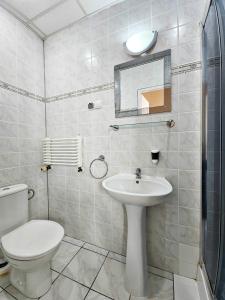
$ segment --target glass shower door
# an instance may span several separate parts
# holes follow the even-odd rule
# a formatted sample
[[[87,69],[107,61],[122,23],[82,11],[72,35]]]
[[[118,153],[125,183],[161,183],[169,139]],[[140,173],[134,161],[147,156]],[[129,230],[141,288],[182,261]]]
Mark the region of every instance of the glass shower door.
[[[221,111],[221,91],[220,87],[221,79],[221,49],[220,34],[216,4],[213,0],[203,30],[203,158],[202,162],[203,182],[202,190],[203,212],[203,260],[213,293],[216,289],[220,252],[221,213],[221,193],[222,171],[221,164],[222,160],[221,153],[221,122],[222,118]]]
[[[220,65],[221,71],[221,84],[220,88],[221,104],[221,160],[221,174],[220,172],[221,180],[221,187],[220,208],[219,206],[220,212],[220,253],[218,267],[218,271],[216,289],[215,293],[218,300],[225,300],[225,0],[216,0],[216,6],[218,14],[219,26],[220,33],[221,53],[221,58],[220,56],[221,61]]]

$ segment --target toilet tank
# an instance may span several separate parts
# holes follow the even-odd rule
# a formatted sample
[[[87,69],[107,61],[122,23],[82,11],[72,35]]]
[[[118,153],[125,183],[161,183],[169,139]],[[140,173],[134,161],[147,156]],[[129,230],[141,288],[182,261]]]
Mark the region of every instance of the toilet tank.
[[[23,184],[19,184],[10,186],[0,188],[0,239],[4,235],[9,232],[28,221],[28,189],[27,185]]]

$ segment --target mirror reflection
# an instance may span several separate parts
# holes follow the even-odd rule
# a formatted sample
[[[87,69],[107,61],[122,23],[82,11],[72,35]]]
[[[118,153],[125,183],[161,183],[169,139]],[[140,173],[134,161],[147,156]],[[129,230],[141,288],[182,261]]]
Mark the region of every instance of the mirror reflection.
[[[122,117],[151,114],[171,111],[171,80],[170,76],[171,62],[170,50],[168,50],[163,52],[139,58],[121,65],[115,66],[115,95],[116,117]]]

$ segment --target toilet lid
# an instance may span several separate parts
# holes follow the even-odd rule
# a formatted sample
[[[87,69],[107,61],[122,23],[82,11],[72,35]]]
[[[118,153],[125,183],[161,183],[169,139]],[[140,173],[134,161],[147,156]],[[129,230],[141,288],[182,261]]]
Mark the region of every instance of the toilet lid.
[[[59,224],[55,222],[46,220],[33,220],[17,228],[11,232],[3,236],[1,239],[3,249],[8,256],[15,259],[20,260],[27,260],[36,259],[51,251],[58,246],[64,235],[64,231],[63,227]]]

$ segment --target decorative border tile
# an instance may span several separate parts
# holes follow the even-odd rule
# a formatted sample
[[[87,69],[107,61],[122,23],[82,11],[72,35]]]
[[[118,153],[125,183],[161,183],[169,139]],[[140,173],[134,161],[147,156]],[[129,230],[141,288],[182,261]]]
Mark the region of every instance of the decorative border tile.
[[[172,68],[172,76],[181,74],[194,71],[199,70],[202,68],[202,65],[200,61],[199,61],[197,62],[196,62],[180,65]]]
[[[57,101],[69,98],[76,97],[88,94],[99,92],[106,90],[114,89],[115,83],[111,82],[112,83],[108,83],[101,85],[88,88],[79,90],[77,90],[67,93],[51,97],[46,98],[46,103]],[[172,76],[194,71],[199,70],[202,68],[200,60],[199,62],[194,62],[182,65],[177,66],[172,68]]]
[[[46,98],[46,102],[52,102],[61,100],[69,98],[74,97],[82,96],[88,94],[99,92],[107,90],[114,89],[114,82],[110,82],[112,83],[108,83],[101,85],[79,90],[77,90],[67,93],[56,96]]]
[[[221,61],[220,57],[217,57],[213,58],[209,58],[208,61],[208,65],[209,67],[213,67],[220,66],[221,62]]]
[[[10,84],[0,80],[0,88],[2,88],[13,92],[29,98],[42,102],[45,102],[45,98],[41,96],[35,94],[27,91],[25,90]]]
[[[55,96],[45,98],[43,97],[27,91],[0,80],[0,88],[6,89],[13,92],[24,96],[41,102],[46,103],[58,101],[66,99],[85,95],[99,92],[108,90],[113,89],[115,85],[114,82],[107,83],[100,85],[87,88],[73,91]],[[203,67],[200,61],[197,62],[194,62],[182,65],[177,66],[172,68],[172,76],[194,71],[199,70]],[[211,66],[212,65],[218,64],[218,61],[216,61],[211,62]]]

